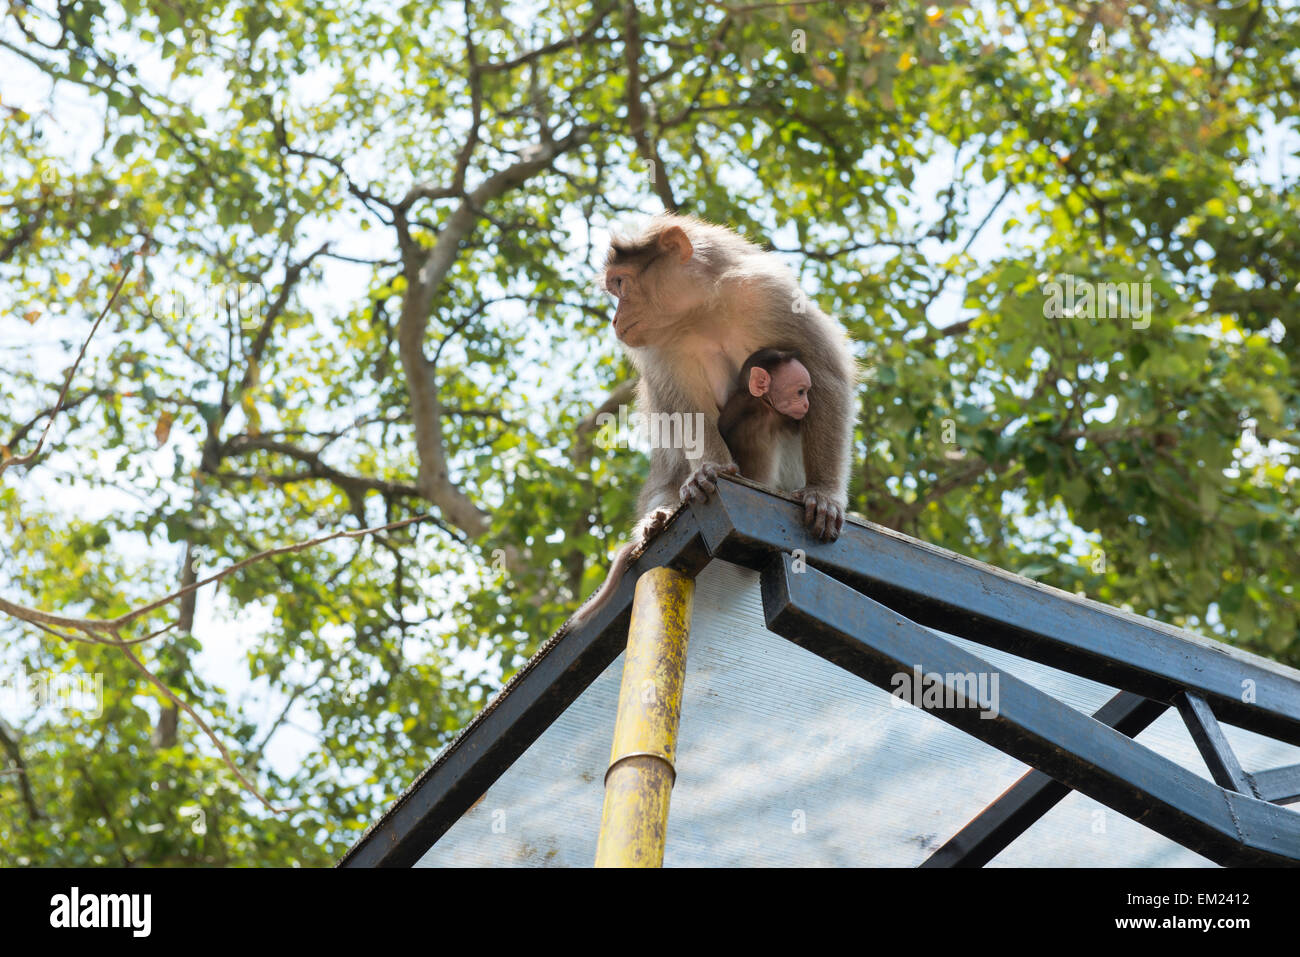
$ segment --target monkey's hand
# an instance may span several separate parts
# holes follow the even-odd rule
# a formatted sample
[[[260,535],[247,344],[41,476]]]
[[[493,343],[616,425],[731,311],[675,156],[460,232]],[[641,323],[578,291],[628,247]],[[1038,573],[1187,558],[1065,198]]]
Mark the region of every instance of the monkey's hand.
[[[704,462],[686,483],[681,486],[680,497],[683,502],[705,502],[716,490],[716,484],[719,474],[739,474],[739,468],[733,461],[723,464]]]
[[[831,490],[810,486],[799,490],[792,494],[805,505],[804,522],[813,536],[823,541],[830,542],[834,541],[839,537],[844,521],[847,504],[845,499]]]

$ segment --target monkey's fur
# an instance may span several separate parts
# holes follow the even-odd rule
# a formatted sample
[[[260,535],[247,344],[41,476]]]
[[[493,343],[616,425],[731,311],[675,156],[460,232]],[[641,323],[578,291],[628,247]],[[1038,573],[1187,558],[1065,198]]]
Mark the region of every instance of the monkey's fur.
[[[839,536],[846,511],[857,370],[845,331],[802,293],[792,272],[778,259],[726,228],[689,217],[662,214],[637,236],[613,238],[602,277],[603,286],[619,299],[612,326],[640,375],[637,407],[644,416],[662,413],[703,416],[702,455],[689,459],[687,450],[656,443],[650,453],[650,471],[638,502],[642,516],[633,541],[644,540],[681,501],[705,501],[716,490],[717,474],[738,469],[718,429],[719,414],[736,386],[737,375],[746,359],[762,347],[799,353],[817,389],[817,397],[795,435],[783,434],[772,483],[779,491],[792,492],[805,504],[805,523],[814,537],[830,542]],[[583,622],[603,605],[626,569],[632,546],[623,547],[604,585],[579,613]]]

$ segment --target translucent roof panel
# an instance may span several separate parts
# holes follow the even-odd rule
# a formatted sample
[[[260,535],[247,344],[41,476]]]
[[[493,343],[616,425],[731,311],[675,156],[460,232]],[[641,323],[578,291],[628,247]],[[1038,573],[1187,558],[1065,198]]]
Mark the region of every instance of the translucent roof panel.
[[[917,866],[1029,770],[1013,758],[765,630],[757,574],[716,559],[697,578],[674,788],[668,826],[664,866]],[[621,655],[422,858],[419,866],[590,866],[594,859],[622,667]],[[1073,792],[993,860],[990,866],[1076,866],[1207,867],[1213,862],[1081,794]],[[1077,709],[1091,714],[1114,695],[1116,689],[954,637],[962,646]],[[1210,775],[1176,711],[1171,708],[1136,740],[1207,779]],[[1248,772],[1300,761],[1300,749],[1227,726],[1224,732]]]

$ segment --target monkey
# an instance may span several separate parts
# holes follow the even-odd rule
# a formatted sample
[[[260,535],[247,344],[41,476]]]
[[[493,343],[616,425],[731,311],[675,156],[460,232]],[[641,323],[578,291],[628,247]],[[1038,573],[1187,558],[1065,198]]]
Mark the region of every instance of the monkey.
[[[763,484],[774,485],[778,477],[776,469],[783,447],[799,439],[800,423],[810,409],[811,377],[797,354],[769,348],[754,352],[742,365],[737,387],[721,411],[718,422],[718,429],[736,464],[740,475]]]
[[[705,502],[716,489],[716,475],[738,468],[716,425],[745,359],[763,347],[798,353],[819,394],[801,425],[801,443],[782,446],[775,488],[794,493],[805,506],[804,520],[813,536],[827,542],[837,538],[843,526],[854,426],[853,406],[858,374],[846,332],[803,294],[791,272],[778,257],[757,247],[729,229],[684,216],[661,214],[636,238],[613,238],[602,277],[605,288],[618,299],[612,329],[640,374],[638,401],[642,414],[673,413],[703,416],[703,452],[691,459],[685,449],[658,442],[651,450],[650,472],[638,501],[644,524],[655,512],[670,511],[681,501]]]
[[[764,346],[798,353],[819,395],[800,424],[799,442],[782,441],[773,464],[775,489],[793,493],[804,506],[803,521],[812,536],[827,543],[839,537],[844,519],[855,418],[852,412],[859,373],[845,330],[804,295],[788,267],[778,258],[729,229],[688,216],[663,213],[636,236],[613,236],[598,283],[618,300],[611,327],[639,374],[637,407],[652,424],[657,415],[692,417],[701,425],[701,447],[693,452],[672,443],[652,442],[650,470],[637,503],[642,517],[633,533],[634,542],[647,540],[681,502],[705,502],[716,490],[717,476],[739,469],[717,426],[745,359]],[[621,550],[604,585],[578,614],[582,623],[606,601],[628,564],[633,544]]]

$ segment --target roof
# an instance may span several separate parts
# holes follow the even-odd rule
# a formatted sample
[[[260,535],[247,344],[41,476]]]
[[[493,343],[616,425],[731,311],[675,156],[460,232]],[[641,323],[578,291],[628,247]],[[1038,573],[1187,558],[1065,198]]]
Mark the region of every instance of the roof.
[[[666,564],[694,576],[716,558],[760,571],[766,628],[887,691],[891,676],[921,660],[934,672],[971,673],[995,668],[978,654],[980,645],[1077,675],[1120,692],[1091,718],[1032,685],[1004,673],[997,718],[983,720],[971,707],[929,708],[940,719],[1040,771],[1029,774],[931,857],[931,866],[983,863],[1074,789],[1223,864],[1294,863],[1300,852],[1300,815],[1278,804],[1300,795],[1300,765],[1246,774],[1217,721],[1300,746],[1300,672],[1239,649],[1037,583],[865,522],[850,520],[837,543],[817,543],[805,536],[798,504],[740,480],[725,480],[709,503],[682,508],[644,549],[632,571]],[[609,604],[581,628],[561,628],[348,853],[341,866],[410,866],[422,856],[613,662],[625,644],[635,576],[627,575]],[[1215,780],[1209,781],[1131,738],[1174,707],[1184,719]],[[957,644],[931,629],[968,640]]]

